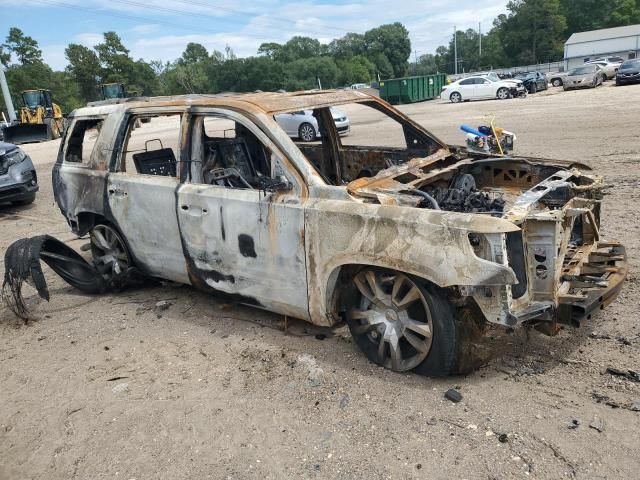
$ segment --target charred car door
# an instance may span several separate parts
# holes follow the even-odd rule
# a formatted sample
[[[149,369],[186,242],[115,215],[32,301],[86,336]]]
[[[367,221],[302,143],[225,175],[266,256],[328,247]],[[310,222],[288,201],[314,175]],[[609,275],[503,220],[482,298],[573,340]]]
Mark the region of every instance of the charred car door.
[[[274,142],[252,122],[242,115],[223,109],[194,109],[190,121],[190,164],[188,174],[177,193],[177,214],[191,283],[205,290],[219,291],[236,296],[241,302],[263,307],[273,311],[305,319],[309,319],[304,241],[304,208],[302,191],[306,189],[300,177],[292,173],[292,168]]]
[[[183,283],[189,283],[175,210],[176,202],[175,193],[179,183],[178,172],[184,115],[180,110],[168,112],[164,109],[140,109],[125,117],[120,134],[123,140],[114,165],[107,179],[107,194],[110,216],[124,237],[131,254],[137,266],[148,275],[164,278]]]

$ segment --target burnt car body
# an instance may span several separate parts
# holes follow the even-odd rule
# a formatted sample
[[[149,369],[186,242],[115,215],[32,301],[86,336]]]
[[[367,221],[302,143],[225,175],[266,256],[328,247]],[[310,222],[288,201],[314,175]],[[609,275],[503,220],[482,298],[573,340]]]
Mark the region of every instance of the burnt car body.
[[[328,327],[346,320],[356,342],[370,360],[393,370],[444,376],[465,368],[459,358],[470,331],[535,324],[554,332],[558,322],[577,324],[615,299],[626,274],[625,247],[602,239],[599,228],[604,183],[583,164],[563,161],[477,154],[446,144],[383,101],[355,90],[173,97],[80,109],[73,113],[53,171],[54,198],[76,235],[90,234],[94,263],[105,276],[118,277],[133,264],[145,275],[193,285],[201,290],[228,294],[240,302]],[[388,147],[346,144],[335,127],[330,108],[349,105],[372,109],[401,127],[402,146]],[[317,144],[296,143],[275,123],[274,115],[312,109],[322,136]],[[173,151],[152,138],[130,145],[140,119],[158,118],[177,115],[178,144]],[[82,137],[100,124],[91,154],[82,155]],[[205,126],[218,120],[229,123],[215,131]]]
[[[36,171],[31,159],[21,148],[13,144],[0,141],[0,204],[10,202],[18,204],[27,204],[34,202],[38,187]]]

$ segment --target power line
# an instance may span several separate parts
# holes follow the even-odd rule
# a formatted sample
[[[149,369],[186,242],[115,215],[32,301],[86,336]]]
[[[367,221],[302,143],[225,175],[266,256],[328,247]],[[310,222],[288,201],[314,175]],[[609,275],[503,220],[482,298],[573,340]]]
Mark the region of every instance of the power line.
[[[52,0],[31,0],[31,1],[45,5],[83,11],[92,14],[137,21],[142,21],[153,24],[160,24],[188,31],[193,34],[203,33],[216,34],[239,35],[264,40],[265,34],[246,32],[217,31],[206,29],[200,29],[200,32],[195,32],[193,28],[186,25],[167,21],[155,18],[151,18],[136,14],[118,13],[104,10],[100,10]],[[148,5],[138,4],[148,8]],[[129,3],[122,0],[121,3]],[[164,12],[168,9],[162,9]]]
[[[188,5],[213,8],[248,17],[253,17],[259,15],[259,13],[254,13],[230,8],[218,5],[192,0],[174,0],[174,1]],[[351,30],[342,28],[322,22],[317,22],[316,25],[320,28],[330,30],[339,30],[348,33],[358,33]],[[283,22],[290,26],[293,22],[293,20],[288,18],[270,15],[267,18]]]
[[[210,13],[200,12],[201,13],[179,10],[174,8],[162,7],[154,5],[149,5],[135,1],[129,0],[113,0],[111,1],[126,5],[163,12],[168,12],[179,15],[201,18],[204,16],[220,19],[221,17]],[[304,29],[308,32],[320,36],[329,36],[336,37],[335,29],[331,28],[331,34],[328,30],[320,32],[313,27],[310,29]],[[277,17],[268,16],[260,18],[267,22],[278,21],[285,22],[290,26],[293,22],[284,18],[280,19]],[[181,3],[196,6],[211,7],[213,6],[184,0],[174,0]],[[254,16],[244,12],[236,11],[232,9],[219,7],[219,9],[234,13],[253,17]],[[230,23],[245,24],[243,20],[224,17],[224,21]],[[272,27],[280,29],[282,27]],[[318,26],[320,29],[325,27]]]

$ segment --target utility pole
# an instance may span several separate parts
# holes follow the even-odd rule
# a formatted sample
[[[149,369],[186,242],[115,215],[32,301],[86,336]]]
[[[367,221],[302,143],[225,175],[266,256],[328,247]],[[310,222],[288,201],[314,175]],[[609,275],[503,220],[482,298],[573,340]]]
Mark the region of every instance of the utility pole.
[[[417,50],[414,50],[415,62],[416,66],[418,65],[418,61]]]
[[[454,68],[456,76],[458,72],[458,68],[457,49],[457,33],[456,26],[454,26],[454,59],[455,66]]]
[[[0,84],[2,92],[8,112],[10,125],[16,122],[16,116],[14,108],[5,75],[4,68],[0,65]]]
[[[482,54],[482,35],[481,26],[481,22],[479,22],[479,56],[481,60]]]

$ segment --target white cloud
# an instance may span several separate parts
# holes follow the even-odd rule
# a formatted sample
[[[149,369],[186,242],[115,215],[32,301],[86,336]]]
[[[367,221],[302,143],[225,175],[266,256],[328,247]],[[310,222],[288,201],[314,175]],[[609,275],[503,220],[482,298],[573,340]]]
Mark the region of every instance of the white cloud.
[[[102,33],[82,33],[73,37],[73,42],[78,43],[84,45],[88,47],[93,47],[103,41],[104,37]]]
[[[311,0],[292,1],[260,0],[240,4],[237,0],[216,0],[215,5],[205,6],[203,1],[130,0],[125,2],[117,0],[64,0],[87,8],[108,10],[115,14],[135,15],[149,20],[128,29],[117,30],[123,37],[125,45],[130,48],[134,58],[172,60],[179,57],[189,41],[201,43],[209,50],[222,50],[228,44],[238,56],[255,55],[259,45],[266,41],[284,42],[294,35],[303,35],[317,38],[326,43],[349,32],[361,33],[379,25],[396,21],[402,22],[409,30],[413,48],[419,55],[434,52],[436,47],[448,43],[455,23],[459,30],[478,29],[478,22],[482,22],[483,32],[488,31],[494,18],[505,11],[506,0],[485,0],[480,4],[473,0],[457,0],[453,6],[449,0],[434,0],[429,2],[410,0],[396,0],[391,4],[386,0],[352,0],[348,3],[332,4]],[[102,33],[83,33],[75,36],[72,40],[92,47],[102,40]],[[183,33],[167,24],[193,26],[194,32]],[[207,20],[205,28],[201,22],[193,22],[194,15]],[[183,12],[189,15],[181,15],[175,12]],[[171,34],[161,35],[168,30]]]
[[[43,46],[41,48],[44,59],[50,67],[54,70],[64,70],[67,64],[67,61],[64,53],[67,46],[68,45],[57,44],[53,45],[49,45]]]
[[[160,24],[141,24],[129,29],[129,33],[130,32],[137,34],[141,34],[144,35],[153,33],[157,32],[160,28]]]

